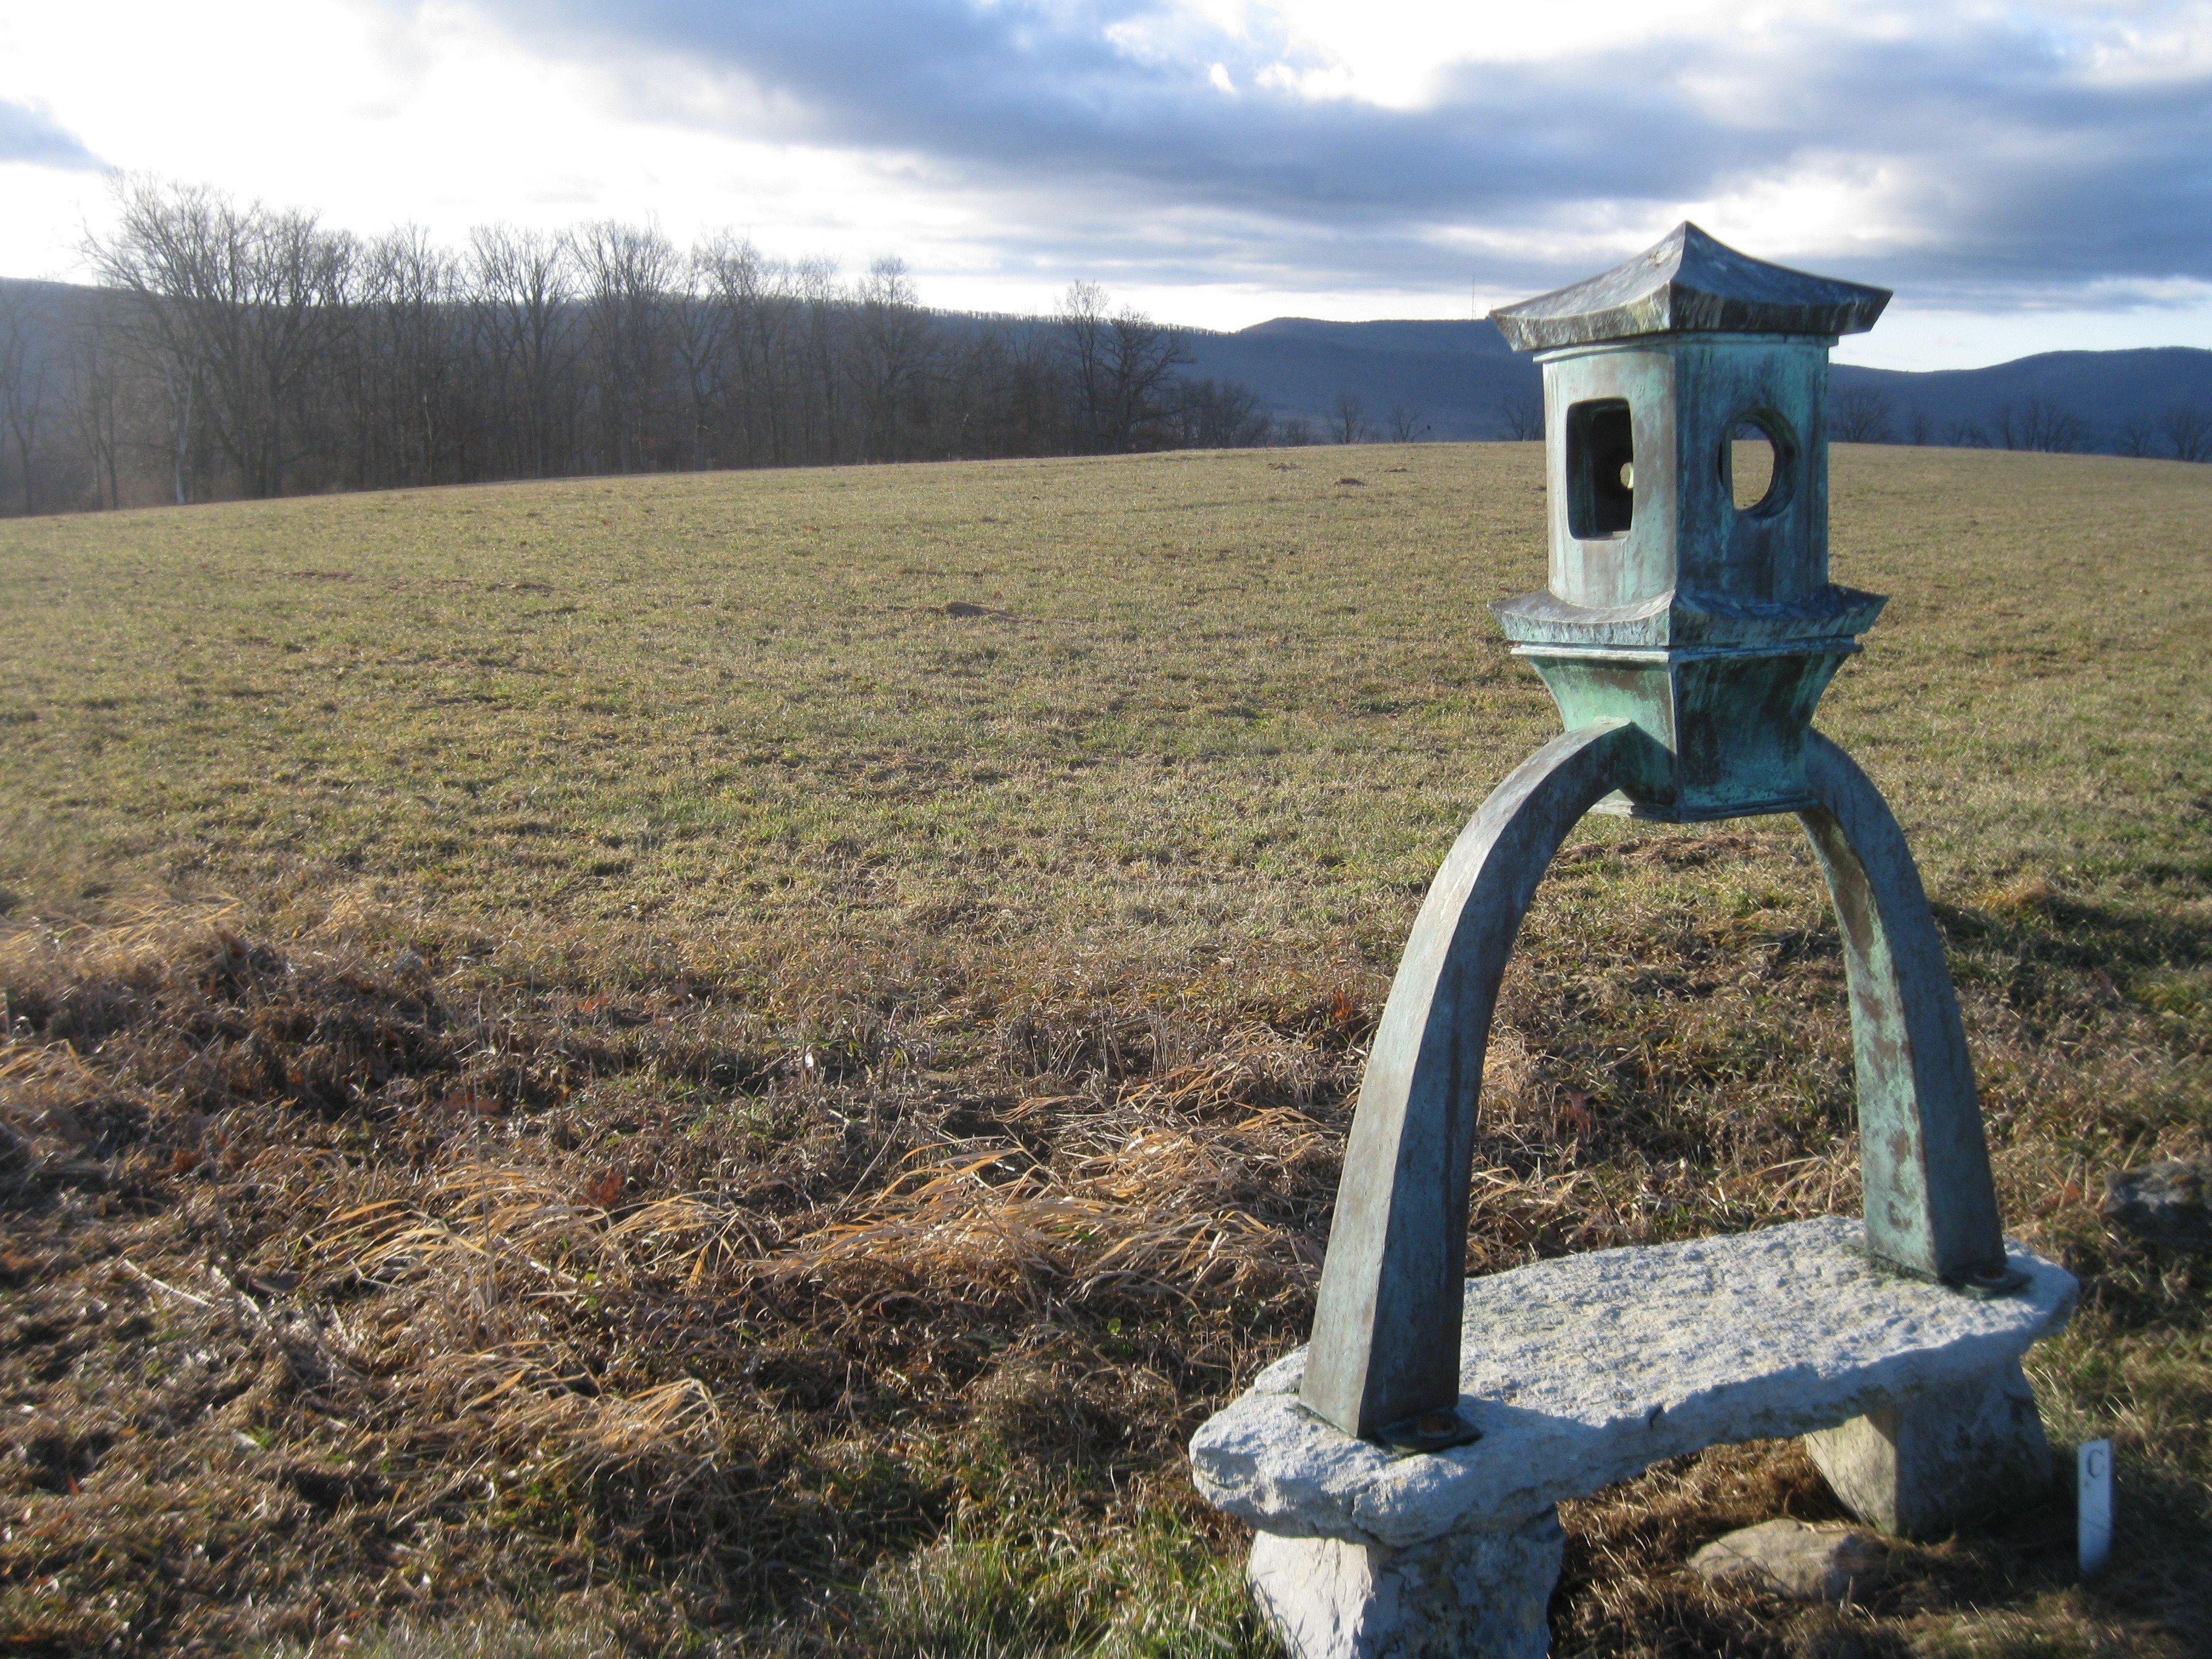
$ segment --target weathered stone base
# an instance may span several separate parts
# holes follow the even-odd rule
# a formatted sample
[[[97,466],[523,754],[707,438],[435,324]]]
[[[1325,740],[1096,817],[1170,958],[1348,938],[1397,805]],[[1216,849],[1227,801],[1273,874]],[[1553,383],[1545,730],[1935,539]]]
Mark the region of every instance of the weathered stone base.
[[[2075,1280],[2059,1267],[2016,1248],[2008,1262],[2026,1281],[2018,1294],[1984,1299],[1880,1267],[1865,1255],[1859,1223],[1831,1218],[1735,1235],[1557,1258],[1466,1282],[1459,1413],[1481,1432],[1475,1443],[1427,1455],[1401,1455],[1346,1435],[1302,1406],[1303,1349],[1271,1366],[1193,1437],[1191,1467],[1200,1494],[1261,1532],[1407,1548],[1462,1530],[1505,1531],[1661,1461],[1721,1443],[1816,1434],[1907,1402],[1980,1397],[1996,1377],[2022,1389],[2018,1359],[2035,1340],[2063,1325],[2076,1296]],[[1906,1455],[1924,1440],[1939,1460],[1950,1440],[1993,1448],[2011,1443],[1990,1429],[1945,1431],[1931,1402],[1930,1431],[1906,1431]],[[1881,1510],[1859,1512],[1887,1530]]]
[[[1260,1533],[1255,1538],[1248,1570],[1255,1600],[1267,1621],[1296,1659],[1543,1659],[1548,1650],[1547,1605],[1561,1565],[1565,1537],[1553,1510],[1509,1532],[1458,1531],[1406,1548]]]
[[[1548,1260],[1466,1284],[1459,1410],[1480,1438],[1437,1452],[1402,1455],[1345,1434],[1300,1403],[1304,1350],[1277,1362],[1193,1438],[1193,1477],[1206,1498],[1255,1526],[1250,1583],[1264,1614],[1297,1659],[1534,1659],[1547,1653],[1546,1613],[1564,1544],[1553,1506],[1711,1444],[1802,1435],[1840,1498],[1866,1522],[1885,1531],[1920,1536],[2048,1491],[2050,1458],[2018,1359],[2034,1340],[2063,1325],[2076,1295],[2063,1268],[2015,1247],[2008,1263],[2023,1279],[2017,1295],[1984,1299],[1882,1267],[1866,1256],[1858,1223],[1823,1218],[1740,1235]]]
[[[1912,1393],[1899,1403],[1804,1437],[1807,1449],[1839,1499],[1861,1519],[1882,1531],[1910,1538],[1936,1537],[2006,1507],[2034,1504],[2051,1495],[2054,1477],[2051,1457],[2033,1393],[2016,1360],[1977,1378]]]

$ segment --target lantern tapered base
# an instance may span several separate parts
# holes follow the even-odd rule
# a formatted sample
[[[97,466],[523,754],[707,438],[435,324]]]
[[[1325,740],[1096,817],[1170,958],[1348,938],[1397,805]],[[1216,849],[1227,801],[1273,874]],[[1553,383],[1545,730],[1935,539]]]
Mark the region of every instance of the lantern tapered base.
[[[1570,729],[1613,719],[1633,724],[1653,739],[1621,791],[1597,808],[1662,822],[1688,823],[1801,811],[1814,804],[1804,759],[1813,711],[1842,661],[1859,647],[1847,638],[1780,647],[1681,647],[1657,650],[1592,650],[1553,646],[1516,646],[1540,674]]]

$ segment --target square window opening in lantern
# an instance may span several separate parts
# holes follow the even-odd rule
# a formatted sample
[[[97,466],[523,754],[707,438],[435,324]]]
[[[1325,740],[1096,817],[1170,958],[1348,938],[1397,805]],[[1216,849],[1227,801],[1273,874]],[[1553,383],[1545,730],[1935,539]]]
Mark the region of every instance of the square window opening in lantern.
[[[1570,532],[1578,540],[1605,539],[1626,534],[1632,522],[1634,443],[1630,406],[1625,399],[1609,398],[1577,403],[1568,410],[1565,424]]]

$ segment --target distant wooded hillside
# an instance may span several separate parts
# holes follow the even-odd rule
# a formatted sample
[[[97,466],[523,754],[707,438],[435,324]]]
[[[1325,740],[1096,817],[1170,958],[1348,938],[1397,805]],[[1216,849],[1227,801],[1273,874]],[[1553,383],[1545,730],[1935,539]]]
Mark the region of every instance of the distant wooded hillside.
[[[1832,373],[1833,437],[1848,441],[1884,441],[2212,459],[2212,350],[2176,347],[2126,351],[2057,351],[1977,369],[1911,373],[1838,365]],[[1279,421],[1303,416],[1316,433],[1342,431],[1350,416],[1368,435],[1462,440],[1536,435],[1539,376],[1533,362],[1512,353],[1491,323],[1471,320],[1334,322],[1282,317],[1233,333],[1188,335],[1193,374],[1242,382]]]
[[[493,225],[450,248],[408,227],[369,240],[196,186],[139,180],[123,189],[116,224],[88,246],[100,285],[0,284],[0,509],[25,514],[94,507],[608,473],[1249,446],[1269,440],[1273,424],[1248,392],[1186,376],[1181,334],[1083,283],[1071,286],[1053,319],[952,317],[921,307],[902,264],[885,258],[849,282],[828,260],[778,260],[726,232],[680,248],[653,228],[602,221],[556,234]]]
[[[681,250],[649,228],[596,223],[556,236],[491,227],[451,250],[406,229],[369,241],[189,187],[148,185],[125,199],[122,224],[96,247],[100,287],[0,280],[0,514],[583,474],[1363,441],[1537,438],[1542,424],[1537,369],[1485,321],[1273,319],[1231,334],[1166,326],[1079,283],[1051,318],[970,315],[925,309],[896,260],[848,283],[826,261],[779,261],[728,235]],[[1833,439],[2212,459],[2212,351],[2052,352],[1985,368],[1919,374],[1838,367],[1831,382]]]

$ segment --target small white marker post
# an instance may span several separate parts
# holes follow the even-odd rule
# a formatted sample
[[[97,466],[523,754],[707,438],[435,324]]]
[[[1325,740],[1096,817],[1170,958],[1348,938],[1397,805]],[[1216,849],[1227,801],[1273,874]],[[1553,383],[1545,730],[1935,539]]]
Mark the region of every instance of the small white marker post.
[[[2112,1528],[2112,1458],[2111,1440],[2106,1439],[2083,1443],[2077,1450],[2077,1536],[2080,1574],[2084,1579],[2094,1575],[2104,1568],[2110,1551]]]

